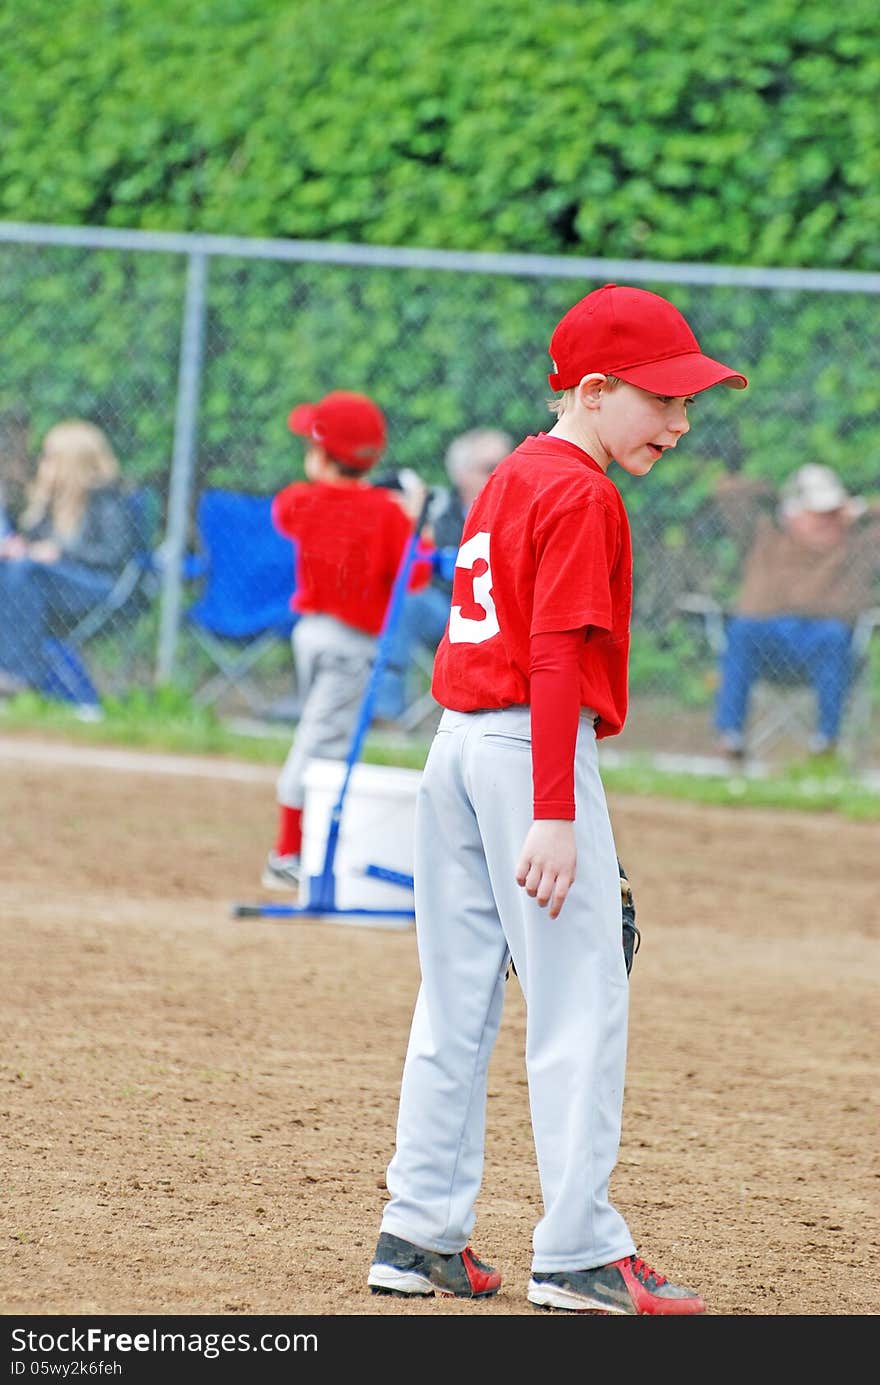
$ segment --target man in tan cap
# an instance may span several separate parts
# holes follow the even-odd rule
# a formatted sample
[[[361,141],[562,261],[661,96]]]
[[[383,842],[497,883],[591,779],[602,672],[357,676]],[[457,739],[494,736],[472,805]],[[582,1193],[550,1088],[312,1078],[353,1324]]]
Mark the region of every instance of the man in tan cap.
[[[869,509],[862,498],[851,496],[832,467],[810,463],[796,470],[785,483],[778,499],[765,481],[734,475],[724,477],[715,496],[724,524],[746,554],[736,610],[728,621],[714,721],[724,753],[736,760],[745,755],[745,730],[753,684],[763,676],[811,683],[817,703],[816,730],[810,747],[815,754],[835,751],[853,671],[852,632],[857,616],[873,603],[872,590],[880,564],[880,511]]]

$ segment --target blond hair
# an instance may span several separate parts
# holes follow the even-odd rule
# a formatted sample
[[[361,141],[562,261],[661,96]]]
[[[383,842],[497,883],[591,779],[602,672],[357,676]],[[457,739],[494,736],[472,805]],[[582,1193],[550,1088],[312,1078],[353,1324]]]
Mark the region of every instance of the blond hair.
[[[21,518],[21,526],[27,530],[48,519],[54,534],[68,538],[75,533],[82,521],[90,491],[118,481],[121,475],[119,463],[104,432],[89,421],[70,419],[53,426],[45,436],[35,476],[29,489],[27,505]]]
[[[560,395],[546,400],[549,411],[556,414],[559,419],[572,407],[577,387],[572,387],[565,390]],[[605,377],[605,388],[612,390],[621,383],[620,379],[608,373]]]

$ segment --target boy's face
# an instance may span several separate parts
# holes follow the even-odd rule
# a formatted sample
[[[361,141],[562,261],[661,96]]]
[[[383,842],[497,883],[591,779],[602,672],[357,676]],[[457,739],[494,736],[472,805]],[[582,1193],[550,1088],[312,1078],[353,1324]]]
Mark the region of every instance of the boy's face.
[[[611,389],[602,389],[593,423],[598,438],[609,459],[615,460],[622,469],[633,475],[646,475],[667,449],[674,446],[689,431],[688,408],[693,402],[693,396],[679,397],[657,395],[621,381]]]

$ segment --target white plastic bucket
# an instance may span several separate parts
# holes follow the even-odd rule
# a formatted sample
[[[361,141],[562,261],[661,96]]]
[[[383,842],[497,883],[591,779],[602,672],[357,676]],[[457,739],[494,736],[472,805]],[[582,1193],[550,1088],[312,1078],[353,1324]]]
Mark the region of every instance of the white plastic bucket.
[[[368,908],[368,914],[332,913],[323,917],[342,923],[404,929],[412,926],[413,914],[401,916],[382,914],[382,909],[413,910],[413,888],[364,874],[366,866],[378,867],[412,877],[413,869],[415,800],[422,772],[405,768],[357,763],[352,769],[343,803],[333,867],[336,909]],[[304,773],[304,792],[301,905],[310,899],[309,877],[323,872],[331,820],[346,773],[345,761],[316,759],[309,762]]]

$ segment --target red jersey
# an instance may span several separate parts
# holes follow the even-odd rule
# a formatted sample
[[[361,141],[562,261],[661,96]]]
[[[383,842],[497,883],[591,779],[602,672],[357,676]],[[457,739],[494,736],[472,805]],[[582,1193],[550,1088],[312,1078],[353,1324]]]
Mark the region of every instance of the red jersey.
[[[276,528],[295,543],[295,588],[290,607],[301,614],[325,614],[372,635],[380,632],[404,551],[412,536],[413,525],[396,501],[383,488],[360,485],[334,485],[321,482],[294,482],[276,495],[272,504],[272,518]],[[407,589],[416,590],[428,583],[433,572],[429,559],[417,556],[411,570]]]
[[[533,635],[589,627],[579,654],[580,705],[598,712],[597,739],[619,733],[625,722],[628,697],[628,666],[632,596],[632,554],[628,519],[619,491],[593,459],[575,444],[544,433],[526,438],[493,472],[468,513],[456,562],[450,617],[435,658],[432,693],[439,705],[459,711],[485,710],[529,704],[530,639]]]

